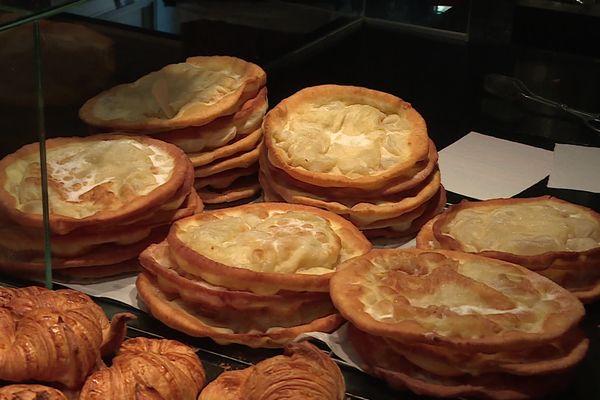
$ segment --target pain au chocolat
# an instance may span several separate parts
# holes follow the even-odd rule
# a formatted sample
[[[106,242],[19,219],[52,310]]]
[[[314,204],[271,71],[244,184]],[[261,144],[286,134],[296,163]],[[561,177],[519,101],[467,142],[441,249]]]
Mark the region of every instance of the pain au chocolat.
[[[350,220],[370,237],[387,236],[405,238],[421,227],[404,221],[408,220],[422,222],[413,214],[416,209],[432,209],[428,205],[445,196],[437,166],[438,155],[434,144],[430,141],[424,120],[410,104],[391,94],[360,87],[329,85],[322,85],[301,90],[281,102],[266,114],[263,125],[264,147],[261,155],[259,180],[267,197],[288,202],[319,207],[339,214]]]
[[[342,322],[328,296],[329,280],[340,263],[355,256],[366,253],[371,246],[367,239],[348,221],[336,215],[316,208],[282,203],[257,203],[197,214],[173,225],[165,242],[151,246],[139,256],[144,271],[138,278],[137,285],[140,297],[153,315],[170,326],[195,336],[209,336],[220,343],[235,342],[255,347],[266,346],[279,346],[291,340],[298,334],[312,330],[331,331]]]
[[[114,266],[135,258],[149,244],[163,239],[171,222],[201,210],[203,205],[193,188],[193,168],[183,152],[171,144],[145,137],[118,135],[97,135],[84,138],[57,138],[46,141],[49,212],[49,220],[52,237],[53,266],[57,269],[87,267]],[[11,272],[42,271],[44,254],[41,175],[38,144],[27,145],[0,161],[0,220],[4,222],[0,228],[0,266]]]
[[[423,227],[417,238],[417,246],[421,248],[441,248],[458,250],[507,261],[522,265],[553,280],[573,293],[583,302],[593,302],[600,296],[600,214],[590,209],[552,197],[545,197],[514,199],[498,199],[475,202],[464,202],[450,207],[440,216]]]
[[[385,380],[393,387],[410,389],[416,393],[442,397],[465,396],[495,399],[524,399],[538,397],[559,389],[568,382],[574,368],[584,357],[588,348],[588,340],[579,329],[578,325],[584,315],[584,308],[575,296],[548,279],[521,266],[503,261],[450,250],[381,249],[353,259],[343,264],[331,280],[331,296],[336,307],[351,324],[349,336],[367,371]]]
[[[243,370],[227,371],[221,374],[202,391],[198,400],[273,400],[285,398],[291,400],[311,399],[316,400],[345,400],[345,383],[339,367],[325,354],[313,345],[305,343],[291,343],[286,345],[284,354],[264,360]]]

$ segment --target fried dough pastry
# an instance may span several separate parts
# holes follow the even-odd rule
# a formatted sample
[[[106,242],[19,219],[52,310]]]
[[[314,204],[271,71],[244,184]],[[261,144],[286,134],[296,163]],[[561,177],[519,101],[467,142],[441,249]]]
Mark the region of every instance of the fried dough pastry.
[[[129,400],[133,399],[174,400],[196,400],[198,393],[205,383],[205,371],[198,357],[191,348],[179,342],[172,340],[159,340],[139,337],[123,342],[116,357],[113,359],[111,367],[99,369],[89,377],[81,390],[79,400]]]
[[[323,85],[303,89],[284,100],[266,114],[263,125],[265,140],[270,162],[294,178],[307,183],[325,187],[357,187],[369,190],[381,189],[399,176],[414,173],[414,165],[427,158],[429,145],[425,121],[409,104],[390,94],[360,87],[329,85]]]
[[[442,345],[452,348],[486,352],[514,351],[560,338],[576,326],[584,316],[584,307],[573,295],[553,282],[520,266],[502,261],[469,254],[444,250],[386,249],[372,251],[366,255],[354,258],[341,265],[331,280],[331,297],[337,309],[358,328],[371,334],[396,340],[427,344]]]
[[[211,163],[221,159],[236,155],[237,154],[250,151],[257,148],[257,144],[262,140],[262,129],[259,128],[249,134],[218,148],[203,152],[197,153],[187,153],[194,167],[200,167]]]
[[[131,83],[119,85],[99,94],[85,103],[79,111],[80,118],[89,125],[117,130],[131,130],[158,131],[204,125],[223,115],[234,114],[248,100],[256,96],[261,87],[265,85],[266,73],[256,65],[234,57],[220,56],[199,57],[189,57],[184,63],[168,65],[160,70],[150,73]]]
[[[278,203],[257,203],[199,214],[179,221],[172,225],[167,239],[173,259],[181,269],[214,285],[241,290],[249,290],[259,294],[272,294],[282,290],[307,291],[328,291],[330,277],[341,262],[368,251],[371,246],[364,236],[348,221],[332,213],[306,206]]]
[[[157,140],[140,136],[99,135],[83,138],[62,138],[50,139],[46,142],[48,166],[48,193],[50,205],[50,227],[55,234],[66,234],[78,228],[91,226],[100,223],[120,224],[126,221],[130,222],[174,199],[186,180],[191,179],[189,161],[183,152],[174,146]],[[42,203],[38,144],[29,144],[0,160],[0,210],[19,225],[42,228]],[[192,182],[190,181],[187,191],[177,197],[181,203],[189,193]]]
[[[0,400],[68,400],[66,396],[60,391],[54,388],[36,384],[16,384],[5,386],[0,388]]]
[[[339,367],[328,356],[311,344],[305,343],[291,343],[286,345],[284,354],[264,360],[244,370],[230,371],[224,372],[206,387],[201,393],[197,400],[276,400],[280,399],[297,400],[303,399],[328,400],[345,400],[345,383]]]
[[[125,334],[125,322],[133,316],[129,314],[120,314],[115,316],[111,325],[103,312],[90,298],[82,293],[71,290],[52,291],[37,287],[28,287],[19,289],[0,288],[0,380],[17,381],[33,380],[60,383],[69,388],[78,388],[98,362],[101,355],[108,355],[120,344]]]
[[[548,277],[572,292],[583,301],[590,302],[600,297],[600,215],[590,209],[548,196],[535,198],[513,199],[499,199],[476,202],[464,202],[450,207],[432,222],[423,227],[417,238],[417,248],[442,248],[462,251],[512,262],[526,267]]]

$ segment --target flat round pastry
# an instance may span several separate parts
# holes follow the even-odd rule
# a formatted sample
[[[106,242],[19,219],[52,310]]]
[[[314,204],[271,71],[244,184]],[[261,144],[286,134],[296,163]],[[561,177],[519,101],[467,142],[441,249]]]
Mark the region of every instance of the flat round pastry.
[[[228,188],[217,190],[211,190],[211,188],[204,188],[197,191],[205,204],[217,204],[228,203],[245,199],[250,200],[258,195],[261,191],[261,187],[256,176],[252,177],[242,177]]]
[[[444,248],[479,254],[520,264],[535,270],[541,270],[553,265],[561,266],[561,262],[575,261],[580,264],[591,264],[600,265],[600,215],[592,210],[549,196],[518,199],[499,199],[476,202],[463,202],[448,208],[436,221],[432,227],[435,239]]]
[[[196,400],[199,392],[205,383],[205,372],[201,362],[193,349],[175,340],[160,339],[152,339],[140,337],[124,341],[110,367],[101,368],[89,376],[81,390],[79,400],[113,400],[146,399],[177,400]]]
[[[189,57],[182,63],[168,65],[160,70],[148,74],[134,82],[116,86],[99,94],[86,102],[79,111],[80,118],[89,125],[108,128],[115,130],[135,130],[156,131],[204,125],[221,116],[232,114],[239,110],[246,101],[256,96],[261,87],[266,84],[266,74],[259,66],[234,57],[223,56]]]
[[[180,268],[213,284],[233,289],[248,290],[261,294],[272,294],[282,290],[325,292],[329,290],[329,279],[340,263],[368,251],[372,246],[358,229],[346,220],[332,213],[311,207],[280,203],[257,203],[207,212],[180,220],[173,224],[167,238],[172,256]]]
[[[345,383],[339,367],[323,352],[310,343],[291,343],[285,346],[284,354],[267,359],[245,369],[234,371],[227,371],[221,374],[202,391],[198,400],[276,400],[284,398],[290,400],[310,399],[319,400],[345,400]]]
[[[294,340],[300,334],[310,332],[331,332],[338,328],[344,321],[340,314],[335,313],[314,320],[302,325],[287,327],[272,327],[265,331],[250,330],[246,331],[236,329],[240,319],[229,326],[219,323],[192,310],[179,299],[172,299],[160,290],[154,278],[149,273],[143,273],[138,276],[136,283],[138,294],[152,315],[168,326],[192,336],[199,337],[209,337],[219,344],[239,343],[251,347],[279,347]]]
[[[220,159],[208,164],[197,167],[194,170],[194,176],[198,178],[206,177],[230,170],[242,168],[248,168],[254,165],[259,160],[261,146],[259,143],[255,148],[249,151],[235,154],[228,158],[224,159]]]
[[[449,376],[437,375],[412,363],[400,354],[396,352],[394,347],[379,337],[370,335],[350,326],[348,330],[348,336],[351,343],[363,363],[362,367],[369,373],[383,380],[393,388],[403,390],[408,389],[415,393],[420,395],[453,398],[457,397],[478,398],[494,400],[529,400],[533,398],[539,398],[562,389],[568,385],[573,375],[569,372],[561,374],[546,374],[530,376],[522,376],[503,373],[478,373],[466,376]]]
[[[14,384],[9,386],[0,387],[0,400],[68,400],[64,393],[54,388],[37,384]]]
[[[241,109],[234,114],[221,117],[205,125],[199,126],[194,126],[153,134],[152,136],[156,138],[176,145],[187,153],[196,153],[211,150],[225,145],[229,143],[235,138],[239,138],[251,133],[260,128],[264,116],[268,107],[266,87],[263,87],[255,98],[249,100],[243,105]]]
[[[243,326],[247,329],[265,330],[272,326],[290,326],[299,325],[336,312],[327,293],[319,292],[298,292],[282,291],[272,295],[260,295],[247,291],[230,290],[225,288],[212,285],[179,269],[170,257],[168,245],[165,241],[158,244],[150,246],[140,254],[140,262],[145,271],[153,276],[159,289],[168,296],[172,298],[180,298],[182,302],[191,309],[199,310],[203,315],[220,322],[237,321],[239,327]],[[246,317],[240,321],[239,315]]]
[[[465,253],[443,250],[397,249],[375,250],[342,264],[331,280],[331,295],[336,308],[358,328],[368,333],[397,340],[442,345],[449,347],[495,352],[520,349],[559,338],[578,324],[585,312],[583,306],[573,295],[550,280],[516,264]]]
[[[202,178],[196,178],[194,182],[194,186],[198,191],[206,187],[210,187],[214,189],[223,189],[228,187],[233,184],[233,182],[239,178],[256,174],[258,170],[258,164],[253,164],[252,166],[245,168],[233,169]]]
[[[321,208],[345,216],[351,221],[360,225],[365,225],[380,220],[395,218],[412,211],[428,201],[438,193],[441,185],[441,175],[437,169],[423,182],[407,191],[384,197],[367,199],[355,198],[334,199],[328,196],[326,188],[317,193],[310,193],[296,187],[288,186],[288,182],[278,181],[271,176],[268,169],[261,168],[261,172],[270,189],[288,202]]]
[[[184,153],[175,146],[151,138],[114,135],[99,135],[83,138],[59,138],[46,140],[50,213],[50,227],[54,233],[65,234],[77,228],[98,224],[115,224],[134,219],[172,199],[188,177],[190,164]],[[0,209],[18,224],[42,228],[42,203],[39,158],[39,145],[35,143],[23,147],[0,161]],[[182,199],[190,192],[183,194]]]
[[[260,127],[248,135],[239,138],[221,147],[204,152],[196,153],[189,153],[187,154],[194,167],[200,167],[220,159],[228,157],[255,149],[262,138],[262,130]]]
[[[323,85],[304,89],[285,99],[266,114],[263,125],[265,140],[270,162],[294,178],[311,184],[328,187],[359,187],[365,189],[378,189],[387,185],[390,181],[403,175],[407,176],[414,172],[415,164],[427,158],[429,145],[426,126],[422,117],[409,104],[390,94],[360,87],[329,85]]]

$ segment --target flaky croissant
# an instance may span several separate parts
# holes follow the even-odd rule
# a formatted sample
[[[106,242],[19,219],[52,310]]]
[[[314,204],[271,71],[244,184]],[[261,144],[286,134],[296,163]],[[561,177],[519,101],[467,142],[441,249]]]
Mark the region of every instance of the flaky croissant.
[[[16,382],[31,380],[60,383],[69,388],[78,388],[98,362],[101,353],[108,353],[119,344],[123,337],[126,328],[125,323],[131,316],[125,313],[112,319],[115,323],[111,325],[100,307],[84,294],[73,290],[65,290],[51,291],[37,286],[17,289],[0,288],[0,380]]]
[[[79,400],[196,400],[198,393],[205,383],[205,372],[199,359],[193,350],[189,347],[173,340],[163,340],[143,338],[137,338],[124,341],[110,368],[101,369],[95,372],[88,378],[81,391]]]
[[[15,384],[0,388],[0,400],[67,400],[67,398],[60,390],[46,386],[34,384]]]
[[[204,389],[197,400],[303,400],[307,399],[332,400],[343,400],[345,396],[345,385],[343,377],[339,368],[327,355],[309,343],[291,343],[286,346],[284,355],[267,359],[253,366],[243,370],[224,372]]]

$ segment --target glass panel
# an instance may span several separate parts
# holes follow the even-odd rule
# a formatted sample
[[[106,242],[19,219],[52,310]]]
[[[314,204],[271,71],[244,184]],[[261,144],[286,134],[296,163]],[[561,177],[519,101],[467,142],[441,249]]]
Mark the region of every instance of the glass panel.
[[[71,6],[79,3],[83,3],[88,0],[0,0],[0,31],[7,29],[45,17],[58,13]]]

